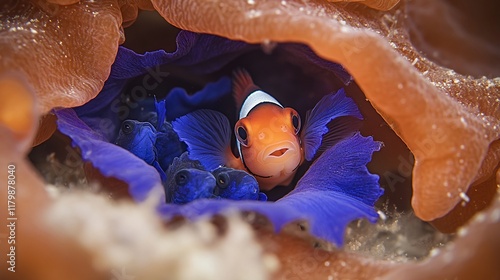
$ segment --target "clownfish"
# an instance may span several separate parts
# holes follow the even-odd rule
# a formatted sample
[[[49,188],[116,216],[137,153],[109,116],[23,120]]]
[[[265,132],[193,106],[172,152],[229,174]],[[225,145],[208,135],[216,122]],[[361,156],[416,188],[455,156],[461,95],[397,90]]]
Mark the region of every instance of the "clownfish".
[[[213,170],[221,166],[225,166],[247,171],[257,179],[261,190],[268,191],[279,185],[289,185],[293,179],[297,170],[304,160],[311,161],[315,156],[347,135],[352,135],[358,128],[352,129],[347,125],[342,125],[338,128],[334,127],[330,130],[328,125],[332,120],[342,117],[353,117],[361,121],[362,117],[353,99],[346,97],[343,89],[325,96],[319,101],[313,109],[307,112],[305,120],[302,125],[301,117],[295,109],[283,106],[278,100],[255,85],[249,73],[241,69],[234,72],[233,87],[233,93],[239,112],[238,122],[231,128],[227,117],[216,111],[204,109],[195,111],[179,118],[172,123],[175,132],[179,135],[179,139],[187,144],[190,158],[198,160],[209,170]],[[232,132],[236,137],[238,156],[234,155],[231,148],[231,136]]]

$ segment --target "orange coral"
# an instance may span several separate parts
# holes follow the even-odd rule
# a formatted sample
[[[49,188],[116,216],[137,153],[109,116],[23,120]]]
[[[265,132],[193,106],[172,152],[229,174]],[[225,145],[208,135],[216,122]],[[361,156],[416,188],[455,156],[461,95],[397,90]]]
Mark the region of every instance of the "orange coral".
[[[65,6],[61,6],[41,1],[13,1],[4,5],[0,20],[0,32],[2,36],[0,43],[0,52],[2,59],[0,66],[0,73],[10,69],[14,69],[25,74],[29,83],[33,86],[42,112],[46,112],[52,108],[62,106],[69,107],[81,105],[97,95],[108,76],[117,51],[120,36],[121,16],[118,5],[112,0],[102,1],[81,1],[77,4]]]
[[[399,0],[328,0],[326,1],[333,2],[342,3],[342,2],[346,3],[353,2],[357,2],[362,3],[369,7],[380,10],[389,10],[399,3]]]
[[[0,79],[0,98],[2,101],[0,104],[0,124],[11,129],[11,130],[18,140],[22,140],[31,137],[32,130],[31,128],[35,125],[38,111],[32,112],[35,105],[34,99],[32,97],[32,89],[20,75],[12,74],[4,74]]]
[[[2,253],[0,259],[4,264],[11,260],[7,254],[13,251],[15,255],[14,264],[14,272],[9,271],[5,265],[0,272],[1,279],[33,279],[37,278],[48,279],[86,279],[90,276],[96,277],[96,273],[92,271],[90,261],[81,248],[72,240],[66,237],[57,236],[52,229],[48,228],[44,221],[44,214],[50,204],[49,196],[45,191],[42,181],[25,158],[26,152],[31,146],[31,141],[35,133],[38,115],[37,105],[32,88],[26,84],[25,79],[19,75],[0,76],[0,94],[2,101],[1,115],[6,116],[17,117],[13,120],[5,117],[0,117],[0,134],[2,138],[0,145],[0,166],[5,169],[0,178],[5,183],[14,186],[8,189],[6,184],[0,195],[0,200],[6,208],[8,199],[15,203],[12,214],[4,208],[0,212],[0,218],[8,224],[14,221],[15,227],[11,229],[3,225],[0,231],[3,245],[7,245],[7,237],[14,236],[15,243],[10,242],[8,246],[2,246]],[[65,268],[61,269],[61,260],[66,261]],[[8,174],[7,170],[13,170],[12,174]],[[7,220],[13,217],[17,220]],[[8,198],[9,194],[15,198]],[[9,252],[3,251],[8,248]],[[14,245],[14,250],[10,247]]]
[[[352,75],[374,107],[392,127],[414,154],[416,159],[413,174],[413,192],[412,205],[417,216],[428,221],[444,216],[459,202],[480,171],[490,175],[497,164],[486,165],[481,169],[482,163],[486,156],[499,153],[497,149],[488,150],[491,143],[500,137],[500,80],[494,79],[466,77],[436,64],[426,58],[414,48],[409,39],[404,2],[390,12],[380,12],[355,4],[339,6],[319,1],[311,1],[304,4],[300,1],[210,1],[200,1],[156,0],[152,1],[158,11],[171,23],[181,28],[204,33],[211,33],[237,40],[252,42],[301,42],[310,45],[320,56],[343,65]]]
[[[408,15],[417,14],[435,1],[420,2],[407,1],[388,12],[380,12],[359,4],[329,3],[322,1],[231,1],[158,0],[112,1],[33,0],[29,1],[11,1],[0,16],[0,31],[3,35],[0,41],[0,75],[15,68],[19,74],[0,77],[0,95],[4,103],[0,105],[1,154],[0,161],[3,167],[14,161],[19,165],[19,202],[30,207],[20,210],[25,224],[31,224],[37,231],[20,228],[19,237],[25,247],[20,249],[24,256],[30,256],[23,262],[39,275],[17,274],[22,278],[34,277],[67,279],[74,271],[73,266],[60,270],[45,265],[49,258],[55,263],[67,257],[75,258],[71,263],[80,263],[93,275],[88,256],[82,256],[81,248],[68,241],[78,253],[64,256],[65,247],[58,246],[59,239],[40,222],[39,215],[50,203],[37,176],[23,159],[31,141],[39,113],[61,106],[69,107],[83,104],[98,93],[109,73],[121,36],[120,26],[133,23],[138,9],[152,9],[152,4],[172,24],[188,30],[211,33],[249,42],[301,42],[309,45],[324,58],[341,63],[349,70],[371,103],[411,149],[416,158],[413,176],[413,206],[417,215],[424,220],[433,220],[446,214],[454,208],[462,216],[461,201],[473,208],[468,216],[485,207],[495,193],[500,177],[498,166],[500,159],[500,79],[466,77],[431,61],[416,49],[410,39],[409,29],[416,23],[407,20]],[[499,278],[494,261],[498,259],[499,203],[497,198],[487,212],[478,215],[469,227],[460,231],[456,242],[427,262],[397,266],[369,262],[351,255],[314,251],[298,240],[284,236],[277,237],[263,233],[260,241],[284,261],[279,276],[290,275],[300,278],[326,277],[331,272],[326,263],[340,269],[345,257],[350,265],[362,264],[356,276],[341,270],[351,277],[381,277],[389,269],[394,270],[388,277],[395,280],[404,277],[425,278],[466,277]],[[367,0],[355,1],[380,10],[388,10],[399,1]],[[321,262],[310,266],[302,265],[304,258],[321,254]],[[497,65],[483,67],[477,63],[475,73],[481,73],[481,69],[496,69]],[[30,97],[33,90],[38,99],[38,104]],[[313,266],[319,270],[318,274],[310,275]],[[45,239],[43,244],[36,242],[41,234]],[[49,3],[72,4],[64,7]],[[5,201],[5,192],[1,192],[0,199]],[[485,205],[473,206],[478,200]],[[296,252],[301,258],[289,257]],[[474,56],[463,56],[466,62]],[[440,1],[440,9],[447,5]],[[466,222],[462,219],[454,227]],[[60,253],[59,258],[50,258]],[[5,221],[4,211],[0,211]]]

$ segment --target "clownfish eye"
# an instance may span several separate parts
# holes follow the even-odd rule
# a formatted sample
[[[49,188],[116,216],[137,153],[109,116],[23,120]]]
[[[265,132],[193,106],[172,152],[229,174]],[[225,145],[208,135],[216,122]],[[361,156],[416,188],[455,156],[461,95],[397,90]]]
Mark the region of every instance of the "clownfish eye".
[[[121,127],[121,128],[123,132],[123,133],[128,134],[132,133],[134,129],[135,126],[133,122],[131,121],[124,121]]]
[[[175,175],[175,181],[178,186],[184,186],[188,183],[189,177],[189,172],[185,170],[180,170],[182,171],[178,171]]]
[[[217,177],[217,186],[220,188],[227,188],[229,185],[230,179],[228,174],[224,172],[222,173],[220,173]]]
[[[248,134],[246,129],[244,126],[240,125],[241,126],[236,126],[235,131],[235,133],[239,142],[244,146],[248,146]]]
[[[298,133],[301,127],[301,121],[300,117],[296,111],[295,111],[291,113],[291,117],[292,125],[293,125],[295,134],[299,134]]]

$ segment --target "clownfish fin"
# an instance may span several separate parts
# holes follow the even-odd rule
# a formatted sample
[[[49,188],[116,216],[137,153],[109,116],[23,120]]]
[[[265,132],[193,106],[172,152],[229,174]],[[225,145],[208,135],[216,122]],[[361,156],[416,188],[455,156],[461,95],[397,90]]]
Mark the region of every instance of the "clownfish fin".
[[[255,85],[249,73],[245,69],[239,68],[233,71],[233,96],[236,104],[236,108],[239,110],[247,96],[251,93],[259,89],[259,87]]]
[[[231,151],[231,140],[232,130],[229,121],[226,116],[219,112],[206,109],[201,109],[188,114],[179,118],[172,122],[172,126],[174,130],[178,135],[180,140],[186,143],[189,154],[189,158],[200,161],[203,166],[209,171],[211,171],[221,166],[231,162],[235,162],[236,158]]]
[[[351,98],[347,97],[343,88],[341,88],[335,93],[331,93],[323,97],[316,105],[313,109],[307,112],[304,126],[300,136],[303,144],[305,155],[305,159],[309,161],[312,160],[317,153],[323,141],[323,136],[328,133],[329,129],[327,125],[333,120],[340,117],[349,116],[362,120],[363,118],[355,103]],[[335,139],[334,135],[329,135],[327,139]],[[339,130],[339,132],[343,132],[343,130]],[[332,143],[336,141],[328,141]]]
[[[155,103],[155,107],[157,115],[157,120],[156,127],[157,131],[160,131],[162,126],[165,121],[166,115],[166,102],[165,100],[157,101],[156,96],[154,97]]]

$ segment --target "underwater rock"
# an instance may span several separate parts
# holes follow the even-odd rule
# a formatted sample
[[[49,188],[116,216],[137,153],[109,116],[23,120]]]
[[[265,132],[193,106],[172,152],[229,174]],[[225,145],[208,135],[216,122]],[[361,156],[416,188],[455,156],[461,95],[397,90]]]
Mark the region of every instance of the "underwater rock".
[[[500,271],[497,264],[500,248],[500,241],[497,236],[500,231],[500,196],[497,194],[490,208],[476,215],[466,227],[462,228],[458,231],[458,236],[454,241],[443,248],[439,249],[434,249],[429,257],[420,263],[411,263],[403,264],[383,277],[384,280],[401,279],[494,279],[500,279]]]

